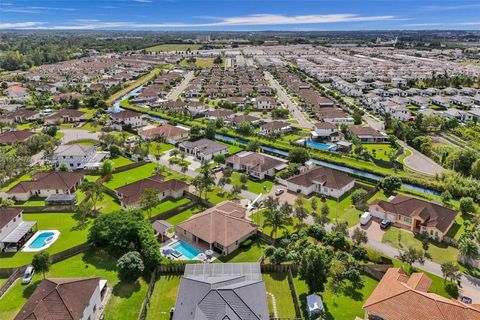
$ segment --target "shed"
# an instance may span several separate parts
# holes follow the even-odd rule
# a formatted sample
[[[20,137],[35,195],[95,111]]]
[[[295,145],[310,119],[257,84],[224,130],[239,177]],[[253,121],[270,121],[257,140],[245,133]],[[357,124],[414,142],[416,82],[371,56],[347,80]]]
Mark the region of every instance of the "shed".
[[[45,203],[48,205],[74,205],[76,202],[76,195],[74,194],[51,194],[45,199]]]
[[[323,304],[322,299],[321,297],[315,294],[312,294],[307,296],[307,310],[309,317],[316,316],[317,316],[324,312],[324,308]]]

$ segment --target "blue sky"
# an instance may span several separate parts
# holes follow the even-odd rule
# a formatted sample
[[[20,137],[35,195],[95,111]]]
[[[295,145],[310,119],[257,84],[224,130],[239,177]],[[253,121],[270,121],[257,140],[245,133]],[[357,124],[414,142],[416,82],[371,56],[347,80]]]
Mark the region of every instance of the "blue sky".
[[[279,0],[226,0],[220,1],[198,0],[193,1],[173,0],[46,0],[39,1],[22,0],[0,0],[0,29],[50,29],[109,30],[233,30],[245,31],[262,30],[350,30],[427,29],[461,29],[480,30],[480,1],[446,0],[429,1],[417,0]]]

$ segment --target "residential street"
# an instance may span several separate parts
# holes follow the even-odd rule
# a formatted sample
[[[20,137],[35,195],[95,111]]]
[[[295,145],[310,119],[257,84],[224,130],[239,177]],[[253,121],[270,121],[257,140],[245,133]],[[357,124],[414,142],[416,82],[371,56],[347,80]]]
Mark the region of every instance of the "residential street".
[[[269,72],[265,72],[265,77],[269,83],[271,87],[275,89],[277,93],[278,98],[283,105],[285,105],[292,114],[300,127],[308,128],[312,128],[313,126],[309,119],[305,117],[305,115],[301,112],[299,108],[289,97],[283,87],[278,84],[278,83]]]
[[[170,100],[175,101],[179,98],[181,94],[186,88],[192,79],[193,79],[194,75],[193,71],[189,71],[185,76],[181,83],[174,88],[167,94],[166,99]]]

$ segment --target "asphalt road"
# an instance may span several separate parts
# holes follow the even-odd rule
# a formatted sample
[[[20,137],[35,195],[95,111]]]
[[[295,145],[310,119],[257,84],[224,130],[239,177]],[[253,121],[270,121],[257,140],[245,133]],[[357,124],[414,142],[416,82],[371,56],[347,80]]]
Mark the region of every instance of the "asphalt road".
[[[194,75],[193,71],[189,71],[185,76],[181,83],[170,91],[167,95],[166,98],[169,100],[176,101],[181,94],[186,88],[192,79],[193,79]]]
[[[269,72],[265,72],[265,78],[269,82],[270,86],[276,90],[278,98],[282,104],[286,106],[287,108],[292,114],[300,127],[308,128],[312,128],[313,126],[309,119],[306,118],[299,108],[289,97],[284,89],[273,77]]]

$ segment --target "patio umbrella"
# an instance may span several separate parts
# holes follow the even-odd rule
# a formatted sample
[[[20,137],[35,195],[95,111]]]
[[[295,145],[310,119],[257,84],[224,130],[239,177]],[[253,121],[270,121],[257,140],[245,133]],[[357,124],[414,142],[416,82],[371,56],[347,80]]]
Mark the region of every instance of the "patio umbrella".
[[[205,252],[206,256],[213,256],[214,252],[211,250],[206,250]]]
[[[207,259],[207,257],[204,253],[200,253],[197,257],[199,259],[203,261],[206,259]]]
[[[169,255],[173,253],[173,250],[170,248],[163,250],[164,255]]]

